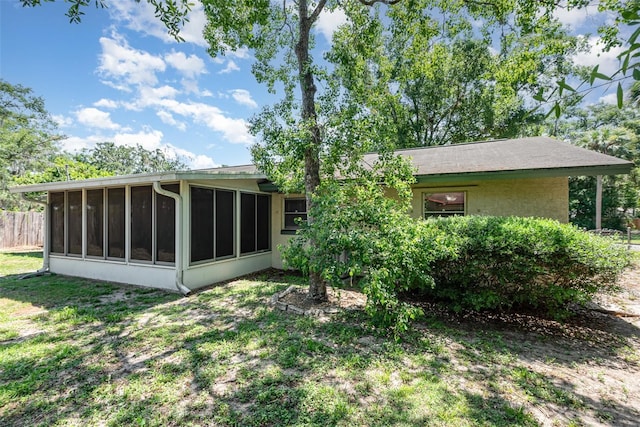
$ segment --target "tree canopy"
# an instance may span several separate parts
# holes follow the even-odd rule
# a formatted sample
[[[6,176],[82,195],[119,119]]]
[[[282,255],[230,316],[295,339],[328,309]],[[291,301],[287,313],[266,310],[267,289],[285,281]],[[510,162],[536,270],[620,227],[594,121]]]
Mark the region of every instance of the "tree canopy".
[[[424,146],[517,136],[524,124],[538,122],[544,118],[543,114],[531,113],[531,98],[542,88],[557,80],[567,78],[575,70],[569,57],[587,47],[581,39],[570,36],[556,19],[541,19],[522,25],[514,18],[502,20],[483,11],[425,1],[419,2],[400,2],[391,9],[352,20],[335,34],[332,51],[326,57],[335,65],[336,75],[351,101],[366,115],[383,114],[385,119],[374,122],[381,126],[377,133],[389,133],[399,147]],[[353,38],[353,34],[367,34],[367,37]],[[517,16],[515,7],[510,14]]]
[[[4,80],[0,80],[0,209],[13,209],[20,203],[17,196],[8,194],[8,188],[16,177],[35,171],[43,169],[48,164],[50,155],[58,150],[56,143],[63,137],[57,133],[55,122],[51,118],[45,107],[44,100],[40,97],[34,95],[31,89],[18,84],[14,85]]]

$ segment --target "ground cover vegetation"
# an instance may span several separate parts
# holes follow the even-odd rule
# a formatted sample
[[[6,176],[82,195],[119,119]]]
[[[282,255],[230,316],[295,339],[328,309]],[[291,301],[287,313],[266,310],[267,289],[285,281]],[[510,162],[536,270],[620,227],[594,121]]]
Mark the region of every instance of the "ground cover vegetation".
[[[638,321],[586,311],[584,317],[564,324],[529,315],[475,315],[472,311],[461,314],[432,307],[425,318],[399,342],[371,329],[364,313],[357,309],[327,318],[302,317],[270,308],[266,302],[276,292],[295,284],[304,290],[306,278],[271,271],[221,284],[186,298],[161,291],[54,275],[19,280],[20,274],[37,269],[42,261],[40,253],[0,253],[0,424],[15,426],[118,426],[123,425],[178,426],[260,426],[293,425],[318,426],[467,425],[525,426],[548,425],[633,425],[640,415],[640,338]],[[629,278],[625,311],[640,310],[639,270]]]

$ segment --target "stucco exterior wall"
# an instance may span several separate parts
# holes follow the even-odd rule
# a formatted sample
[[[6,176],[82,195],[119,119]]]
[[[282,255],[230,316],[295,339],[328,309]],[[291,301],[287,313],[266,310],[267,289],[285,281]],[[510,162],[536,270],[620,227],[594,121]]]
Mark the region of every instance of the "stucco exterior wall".
[[[278,250],[278,246],[286,244],[292,236],[292,233],[283,232],[284,226],[284,217],[283,213],[284,207],[284,202],[285,198],[295,198],[304,197],[304,195],[285,195],[277,193],[273,193],[272,198],[272,216],[271,220],[272,224],[272,267],[277,268],[283,268],[283,265],[280,251]]]
[[[292,236],[291,230],[285,231],[283,214],[285,198],[302,196],[271,193],[271,250],[239,256],[240,231],[237,226],[235,239],[236,255],[232,257],[203,263],[190,264],[190,244],[191,226],[189,185],[200,185],[205,187],[261,193],[255,180],[207,180],[203,181],[181,181],[182,208],[177,212],[180,238],[176,248],[176,253],[182,255],[176,265],[156,265],[120,260],[116,261],[77,257],[52,255],[50,261],[51,271],[62,274],[154,287],[176,291],[176,268],[182,267],[183,285],[193,289],[270,267],[283,268],[279,246],[287,243]],[[423,193],[464,191],[466,195],[465,215],[488,215],[505,216],[510,215],[551,218],[568,223],[568,178],[561,177],[502,180],[488,180],[469,182],[422,183],[414,185],[411,217],[418,218],[423,216]],[[240,220],[240,193],[236,193],[236,225]],[[131,233],[127,230],[127,248]],[[127,218],[130,211],[127,200]],[[390,191],[389,196],[395,197]]]
[[[554,219],[564,223],[568,223],[568,177],[554,177],[552,178],[541,178],[502,180],[490,180],[471,182],[462,184],[454,182],[440,183],[433,185],[425,183],[414,186],[411,217],[418,218],[424,216],[423,205],[423,193],[455,192],[464,191],[466,195],[465,215],[472,215],[511,216],[538,217]]]
[[[439,183],[433,186],[426,183],[414,185],[412,205],[410,215],[415,218],[423,217],[423,193],[463,191],[466,193],[465,215],[509,216],[538,217],[554,219],[564,223],[568,223],[568,177],[555,177],[550,178],[515,179],[511,180],[488,180],[463,183],[455,182]],[[285,195],[274,193],[272,197],[272,267],[277,268],[282,268],[282,260],[278,245],[286,244],[292,235],[282,233],[283,225],[283,208]],[[388,197],[398,197],[394,192],[388,192]],[[288,197],[301,197],[301,195],[289,195]]]

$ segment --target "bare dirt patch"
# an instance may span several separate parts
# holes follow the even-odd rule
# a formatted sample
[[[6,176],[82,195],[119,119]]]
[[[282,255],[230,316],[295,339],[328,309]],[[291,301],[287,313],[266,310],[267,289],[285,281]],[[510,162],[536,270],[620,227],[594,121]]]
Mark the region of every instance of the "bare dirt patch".
[[[328,302],[317,303],[307,298],[308,294],[306,288],[296,287],[284,294],[278,301],[285,304],[295,306],[305,311],[313,309],[332,311],[331,309],[336,309],[333,311],[345,310],[363,309],[366,303],[366,297],[359,289],[337,289],[332,287],[328,287]]]

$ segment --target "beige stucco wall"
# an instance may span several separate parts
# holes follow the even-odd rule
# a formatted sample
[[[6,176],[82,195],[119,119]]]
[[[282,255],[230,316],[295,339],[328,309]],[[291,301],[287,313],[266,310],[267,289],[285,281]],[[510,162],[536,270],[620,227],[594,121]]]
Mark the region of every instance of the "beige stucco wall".
[[[465,215],[517,216],[552,218],[564,223],[568,222],[568,177],[554,177],[550,178],[516,179],[510,180],[491,180],[471,182],[462,184],[453,182],[431,185],[427,183],[415,185],[413,189],[412,217],[419,218],[423,215],[423,209],[422,202],[424,193],[462,191],[466,192],[466,200]]]
[[[283,217],[284,201],[285,198],[294,198],[305,197],[302,195],[285,195],[277,193],[273,193],[272,198],[272,216],[271,220],[272,224],[272,266],[275,268],[283,268],[280,250],[278,250],[278,246],[286,244],[292,236],[291,234],[283,234],[282,231],[284,228],[284,215]]]
[[[411,216],[415,218],[423,217],[423,193],[461,191],[466,192],[466,215],[518,216],[552,218],[564,223],[568,222],[568,177],[555,177],[550,178],[515,179],[511,180],[489,180],[469,182],[462,184],[458,182],[449,182],[432,185],[426,183],[414,185]],[[292,235],[282,234],[283,222],[283,217],[282,213],[285,195],[274,193],[272,199],[272,266],[276,268],[282,268],[282,261],[278,245],[286,244]],[[393,193],[389,192],[390,197],[398,197]],[[301,195],[292,195],[286,197],[301,197]]]

